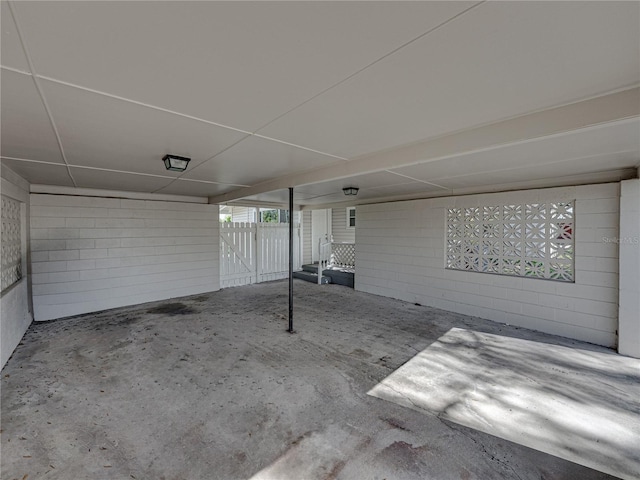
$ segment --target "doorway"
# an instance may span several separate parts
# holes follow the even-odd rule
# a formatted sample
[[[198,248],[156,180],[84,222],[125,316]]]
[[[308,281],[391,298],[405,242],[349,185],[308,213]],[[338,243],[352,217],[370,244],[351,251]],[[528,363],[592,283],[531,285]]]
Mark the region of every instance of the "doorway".
[[[324,243],[331,239],[331,209],[322,209],[320,210],[312,210],[312,227],[311,232],[312,262],[317,262],[319,259],[319,241],[321,238]]]

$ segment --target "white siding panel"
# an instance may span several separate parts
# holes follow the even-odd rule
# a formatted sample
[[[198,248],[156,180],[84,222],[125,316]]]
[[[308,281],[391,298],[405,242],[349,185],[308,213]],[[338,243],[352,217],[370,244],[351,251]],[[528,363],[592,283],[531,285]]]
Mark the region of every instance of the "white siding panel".
[[[303,246],[303,256],[302,261],[304,264],[308,264],[312,262],[312,211],[302,211],[302,224]]]
[[[334,242],[355,243],[355,228],[347,228],[346,208],[344,207],[332,209],[332,233]],[[357,222],[357,216],[356,218],[356,224]]]

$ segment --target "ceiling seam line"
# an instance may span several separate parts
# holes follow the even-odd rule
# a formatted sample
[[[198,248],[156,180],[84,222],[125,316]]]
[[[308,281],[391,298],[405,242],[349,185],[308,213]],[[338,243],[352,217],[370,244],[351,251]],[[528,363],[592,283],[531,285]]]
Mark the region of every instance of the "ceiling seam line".
[[[196,121],[241,133],[249,135],[252,135],[252,132],[247,131],[208,120],[172,110],[143,102],[83,86],[44,75],[34,74],[36,76],[40,79],[53,83],[73,88],[87,92],[125,102],[148,108],[166,113],[175,115]]]
[[[270,137],[256,134],[255,132],[240,129],[191,115],[179,112],[147,103],[94,89],[75,84],[44,75],[36,74],[27,74],[38,78],[56,84],[62,85],[98,95],[132,104],[174,115],[221,128],[247,135],[242,140],[252,136],[279,143],[326,156],[335,158],[346,161],[349,159],[342,157],[299,145]],[[213,159],[211,156],[208,160]]]
[[[353,157],[349,160],[357,160],[381,153],[392,151],[401,148],[436,141],[441,139],[508,122],[539,114],[544,113],[594,100],[640,88],[640,83],[636,83],[602,93],[577,100],[549,107],[545,107],[523,113],[462,128],[451,132],[447,132],[410,143],[397,146],[390,149],[381,151],[368,153]],[[639,117],[637,113],[630,116],[605,121],[591,125],[579,127],[578,129],[596,128],[600,126],[612,123],[631,121]],[[533,137],[515,141],[511,141],[506,144],[531,141],[542,137]],[[572,129],[552,134],[553,136],[567,134],[577,129]],[[415,164],[424,162],[415,162]],[[411,166],[409,164],[402,166]]]
[[[68,165],[61,163],[45,161],[40,160],[26,159],[1,155],[0,156],[1,159],[24,162],[37,163],[65,167]]]
[[[126,171],[121,170],[72,164],[69,164],[68,167],[108,172],[151,177],[195,182],[238,187],[249,187],[249,185],[238,184],[192,179],[188,179],[178,178],[161,175],[138,172]],[[19,162],[34,163],[63,167],[67,167],[67,165],[60,163],[38,160],[18,158],[19,157],[12,157],[0,155],[0,159],[15,161]]]
[[[434,183],[418,179],[414,177],[407,175],[395,172],[391,170],[385,170],[386,172],[399,176],[416,181],[422,183],[435,186],[446,190],[450,190],[448,188]]]
[[[629,123],[636,121],[640,118],[639,114],[616,119],[608,120],[579,127],[574,127],[550,134],[544,134],[498,143],[488,146],[477,148],[473,148],[462,152],[445,154],[430,158],[401,164],[390,168],[402,168],[431,163],[457,156],[474,154],[538,141],[542,139],[560,137],[581,131],[587,131],[601,128],[610,124]],[[482,124],[478,126],[456,131],[449,134],[445,134],[409,144],[399,146],[399,149],[442,140],[455,135],[464,134],[479,129],[496,125],[508,121],[535,114],[554,110],[554,108],[545,109],[531,113],[499,121],[494,123]],[[374,152],[372,153],[355,157],[351,160],[360,160],[379,153]],[[395,152],[395,148],[385,151],[386,154]],[[565,105],[567,106],[574,105],[576,102]],[[630,89],[624,88],[622,92]],[[387,169],[377,170],[382,171]]]
[[[348,158],[324,152],[310,148],[301,146],[296,144],[281,140],[266,136],[261,135],[253,132],[252,137],[260,138],[278,143],[302,149],[310,152],[315,153],[334,158],[345,161],[349,160]]]
[[[197,169],[206,163],[207,163],[240,143],[248,138],[249,138],[253,135],[246,132],[244,133],[248,133],[243,137],[222,150],[214,154],[214,155],[195,165],[190,169],[190,173]],[[186,173],[186,171],[177,176],[175,180],[181,179]]]
[[[453,21],[477,7],[487,2],[489,0],[482,0],[442,22],[423,33],[399,46],[339,81],[323,90],[271,120],[257,129],[253,133],[255,134],[285,116],[329,91],[353,78],[386,58],[396,53],[400,50],[417,41]]]
[[[547,135],[541,135],[519,140],[500,143],[486,147],[478,148],[465,151],[459,154],[450,154],[433,158],[421,162],[403,165],[397,168],[401,168],[431,163],[458,156],[464,156],[487,152],[500,149],[529,144],[548,139],[554,139],[580,132],[592,131],[611,124],[630,123],[638,120],[640,117],[636,115],[630,117],[597,123],[582,127],[567,130]],[[617,151],[612,153],[621,153]]]
[[[27,76],[32,76],[34,75],[30,72],[11,67],[3,65],[0,65],[0,69],[6,70],[15,73]]]
[[[220,182],[194,179],[184,178],[177,178],[176,181],[182,181],[193,182],[211,184],[217,185],[221,185],[237,187],[242,187],[247,188],[251,185],[241,184],[228,183]]]
[[[64,150],[59,132],[41,86],[38,81],[35,68],[24,39],[22,33],[14,8],[11,1],[7,1],[7,4],[15,25],[19,40],[29,67],[31,71],[31,76],[32,78],[48,117],[56,139],[63,160],[67,168],[67,172],[74,186],[78,186],[69,166]]]
[[[89,170],[102,171],[114,173],[120,173],[141,176],[145,176],[149,177],[169,179],[173,179],[175,177],[172,177],[161,175],[144,173],[128,171],[123,171],[121,170],[104,168],[79,165],[75,165],[71,164],[70,166],[76,168]]]

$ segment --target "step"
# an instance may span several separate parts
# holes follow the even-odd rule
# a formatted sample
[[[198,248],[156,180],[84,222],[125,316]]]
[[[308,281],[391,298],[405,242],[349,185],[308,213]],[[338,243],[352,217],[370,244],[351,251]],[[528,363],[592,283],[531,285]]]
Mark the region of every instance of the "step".
[[[337,284],[354,288],[354,273],[328,269],[323,272],[324,275],[331,278],[331,283]]]
[[[307,271],[298,271],[293,273],[293,277],[296,278],[318,284],[318,277],[316,273],[312,273]],[[331,278],[323,275],[321,279],[321,284],[327,284],[332,283]]]
[[[312,273],[317,274],[318,268],[318,264],[303,264],[302,267],[303,271]]]
[[[350,287],[350,288],[354,288],[354,273],[345,271],[343,269],[337,268],[329,268],[323,270],[323,275],[330,278],[332,283]],[[318,264],[304,264],[302,267],[304,272],[311,273],[317,283],[317,278]]]

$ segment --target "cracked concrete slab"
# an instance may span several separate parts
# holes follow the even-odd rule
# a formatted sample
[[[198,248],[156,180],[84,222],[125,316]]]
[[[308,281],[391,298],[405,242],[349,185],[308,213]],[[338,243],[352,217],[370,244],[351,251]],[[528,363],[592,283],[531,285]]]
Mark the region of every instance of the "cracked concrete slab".
[[[2,446],[1,479],[225,479],[236,480],[375,479],[380,480],[467,479],[608,479],[614,477],[526,446],[367,394],[393,372],[455,328],[581,350],[606,352],[600,347],[372,295],[335,285],[317,285],[295,281],[295,335],[287,334],[287,283],[281,281],[236,288],[32,325],[2,373]]]

